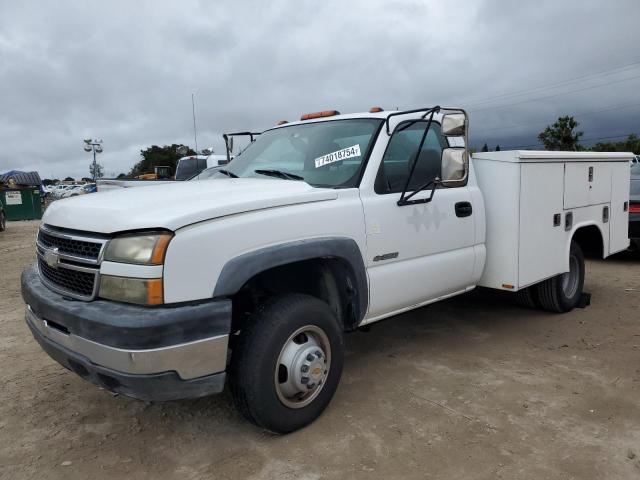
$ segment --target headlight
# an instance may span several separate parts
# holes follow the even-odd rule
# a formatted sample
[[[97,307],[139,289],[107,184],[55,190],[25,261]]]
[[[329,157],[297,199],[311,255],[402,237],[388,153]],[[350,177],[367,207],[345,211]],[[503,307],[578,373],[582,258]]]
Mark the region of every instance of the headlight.
[[[168,233],[150,233],[148,234],[134,234],[117,237],[110,241],[104,255],[104,260],[109,261],[125,263],[158,265],[163,263],[166,250],[172,235]]]
[[[163,282],[161,278],[151,279],[146,279],[122,277],[107,275],[101,275],[99,297],[117,301],[147,305],[158,305],[163,303]]]

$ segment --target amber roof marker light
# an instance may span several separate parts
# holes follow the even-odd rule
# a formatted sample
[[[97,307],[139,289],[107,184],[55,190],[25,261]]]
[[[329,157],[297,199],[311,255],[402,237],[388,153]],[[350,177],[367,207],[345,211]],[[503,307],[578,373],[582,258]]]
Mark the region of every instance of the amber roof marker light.
[[[324,111],[316,112],[305,114],[303,114],[300,119],[302,121],[306,120],[333,116],[338,115],[341,113],[339,111],[335,110],[328,110]]]
[[[382,112],[385,110],[381,107],[377,106],[374,106],[370,108],[369,113],[375,113]]]

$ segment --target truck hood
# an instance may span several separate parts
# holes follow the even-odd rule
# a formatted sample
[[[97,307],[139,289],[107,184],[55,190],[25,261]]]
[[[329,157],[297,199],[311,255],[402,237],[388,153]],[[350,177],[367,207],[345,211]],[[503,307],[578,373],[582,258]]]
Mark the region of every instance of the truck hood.
[[[194,223],[245,212],[304,203],[337,199],[337,193],[334,189],[314,188],[304,182],[291,180],[231,178],[181,182],[141,188],[131,188],[95,193],[59,200],[50,205],[43,216],[43,223],[60,227],[91,232],[112,233],[136,229],[163,228],[174,230]]]

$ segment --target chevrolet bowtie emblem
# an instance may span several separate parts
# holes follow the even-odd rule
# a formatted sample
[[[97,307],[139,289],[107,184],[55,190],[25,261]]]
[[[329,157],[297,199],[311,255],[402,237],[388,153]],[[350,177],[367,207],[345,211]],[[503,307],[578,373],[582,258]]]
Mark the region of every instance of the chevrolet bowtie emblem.
[[[57,268],[57,267],[59,263],[59,259],[60,257],[58,252],[58,248],[54,248],[53,250],[46,250],[44,254],[44,259],[47,265],[52,268]]]

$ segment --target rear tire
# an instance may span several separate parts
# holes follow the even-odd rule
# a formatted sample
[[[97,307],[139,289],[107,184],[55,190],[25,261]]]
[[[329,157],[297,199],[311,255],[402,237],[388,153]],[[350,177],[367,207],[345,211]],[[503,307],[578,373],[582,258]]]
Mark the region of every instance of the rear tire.
[[[516,302],[520,305],[524,307],[532,309],[536,309],[540,308],[540,302],[536,285],[519,290],[516,294]]]
[[[585,273],[584,256],[580,247],[573,239],[570,246],[569,261],[570,271],[541,282],[538,286],[538,294],[541,306],[545,309],[553,312],[562,313],[570,311],[578,305],[583,289]]]
[[[5,231],[6,229],[6,218],[4,212],[5,211],[0,211],[0,231]]]
[[[335,314],[327,304],[311,296],[298,294],[289,294],[272,299],[259,309],[242,329],[233,348],[230,372],[230,386],[236,407],[251,422],[258,426],[277,433],[288,433],[306,426],[319,417],[330,402],[337,388],[342,370],[344,351],[343,335]]]

